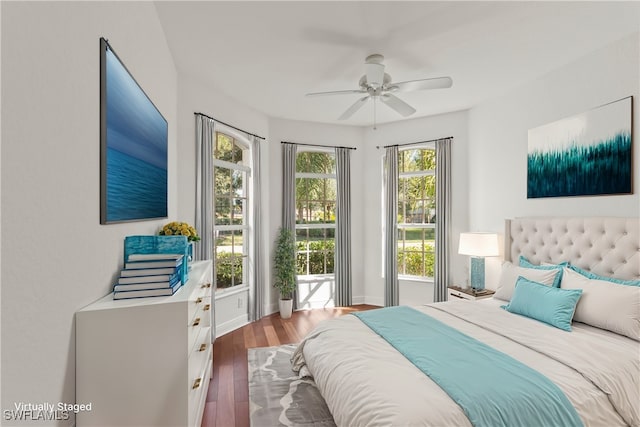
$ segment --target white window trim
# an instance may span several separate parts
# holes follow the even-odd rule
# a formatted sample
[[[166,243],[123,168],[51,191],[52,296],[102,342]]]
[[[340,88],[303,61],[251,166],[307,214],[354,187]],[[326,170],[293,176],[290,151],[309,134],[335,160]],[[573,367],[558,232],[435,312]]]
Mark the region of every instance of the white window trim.
[[[242,258],[247,261],[243,263],[243,283],[229,288],[220,288],[215,290],[216,300],[218,296],[223,297],[243,292],[255,285],[253,282],[253,260],[251,254],[255,239],[252,225],[254,220],[253,215],[253,198],[254,192],[260,190],[252,188],[251,176],[252,172],[251,167],[243,164],[234,163],[214,158],[213,164],[220,167],[237,171],[245,172],[247,179],[243,179],[243,190],[244,196],[236,199],[242,199],[245,210],[245,223],[240,225],[214,225],[214,231],[243,231],[246,237],[246,241],[243,241],[243,247]],[[215,130],[216,133],[222,133],[231,137],[245,150],[249,153],[249,159],[245,161],[251,164],[253,155],[251,144],[246,135],[240,133],[234,129],[218,123]],[[216,255],[214,252],[214,259]]]
[[[335,229],[335,221],[332,223],[307,224],[303,223],[301,224],[295,223],[295,230],[326,229]],[[337,173],[333,173],[329,174],[321,173],[295,172],[296,179],[301,178],[312,178],[331,179],[335,179],[337,185]],[[307,152],[317,152],[329,154],[335,156],[335,149],[327,147],[313,147],[307,148],[298,151],[296,155]],[[320,273],[322,274],[311,275],[313,274],[308,275],[304,274],[296,276],[300,278],[328,278],[335,279],[335,273]],[[303,253],[308,253],[308,251],[304,251]]]
[[[230,296],[240,293],[245,292],[249,289],[249,285],[243,284],[228,288],[224,288],[216,289],[214,297],[216,300]]]
[[[423,171],[419,171],[403,172],[399,174],[399,179],[405,178],[418,177],[431,176],[435,176],[435,170],[421,170]]]
[[[296,229],[327,229],[327,228],[331,229],[335,229],[335,223],[324,223],[308,224],[305,223],[301,224],[296,224]]]
[[[296,172],[296,178],[310,178],[333,179],[337,179],[337,174],[333,173],[334,174],[311,173],[303,172]]]
[[[241,171],[245,172],[250,176],[251,172],[251,168],[248,166],[239,163],[235,163],[223,160],[216,159],[215,158],[213,163],[215,167],[216,166],[237,171]]]
[[[397,225],[397,228],[402,229],[435,229],[436,224],[432,223],[418,223],[414,224],[410,223],[401,223]]]
[[[250,224],[243,224],[241,225],[216,225],[215,227],[215,231],[236,231],[249,230],[251,229],[249,225]]]

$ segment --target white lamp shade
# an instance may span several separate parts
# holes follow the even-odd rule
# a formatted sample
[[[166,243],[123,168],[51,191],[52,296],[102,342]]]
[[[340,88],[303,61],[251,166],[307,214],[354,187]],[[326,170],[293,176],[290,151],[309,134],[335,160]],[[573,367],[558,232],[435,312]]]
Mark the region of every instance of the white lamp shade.
[[[499,254],[498,236],[496,233],[476,232],[466,232],[460,234],[459,245],[459,254],[480,257],[485,257],[498,256]]]

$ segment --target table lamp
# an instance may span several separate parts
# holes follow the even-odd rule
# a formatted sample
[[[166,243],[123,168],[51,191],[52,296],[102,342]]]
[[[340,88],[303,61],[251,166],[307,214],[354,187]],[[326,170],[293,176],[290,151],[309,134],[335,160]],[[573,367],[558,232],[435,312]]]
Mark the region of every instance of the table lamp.
[[[478,232],[465,232],[460,234],[459,245],[459,254],[470,256],[470,277],[471,287],[476,290],[482,290],[485,286],[485,262],[484,257],[499,256],[498,236],[496,233]]]

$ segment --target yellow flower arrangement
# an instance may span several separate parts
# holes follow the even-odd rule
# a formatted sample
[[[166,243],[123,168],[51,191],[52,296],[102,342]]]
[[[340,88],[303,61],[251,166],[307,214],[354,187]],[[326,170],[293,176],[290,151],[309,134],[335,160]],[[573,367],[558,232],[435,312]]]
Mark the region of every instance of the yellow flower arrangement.
[[[159,235],[183,235],[188,237],[188,241],[199,241],[200,239],[196,230],[196,229],[187,223],[183,222],[178,222],[174,221],[167,224],[163,227],[159,233]]]

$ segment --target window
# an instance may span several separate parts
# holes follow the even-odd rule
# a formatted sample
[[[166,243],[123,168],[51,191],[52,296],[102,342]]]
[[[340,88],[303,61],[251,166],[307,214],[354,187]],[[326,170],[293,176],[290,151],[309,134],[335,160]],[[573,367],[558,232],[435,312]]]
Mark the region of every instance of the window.
[[[306,151],[297,153],[296,164],[296,223],[297,271],[300,275],[334,274],[335,229],[336,187],[335,154],[327,152]]]
[[[214,161],[214,178],[215,248],[216,286],[218,290],[248,284],[247,279],[249,222],[248,224],[250,162],[248,145],[243,144],[232,136],[221,132],[216,132],[215,138]]]
[[[436,199],[435,195],[436,187],[435,170],[436,164],[435,147],[425,147],[421,148],[399,151],[398,160],[399,179],[398,184],[398,275],[403,276],[429,278],[433,278],[435,266],[435,215]]]

